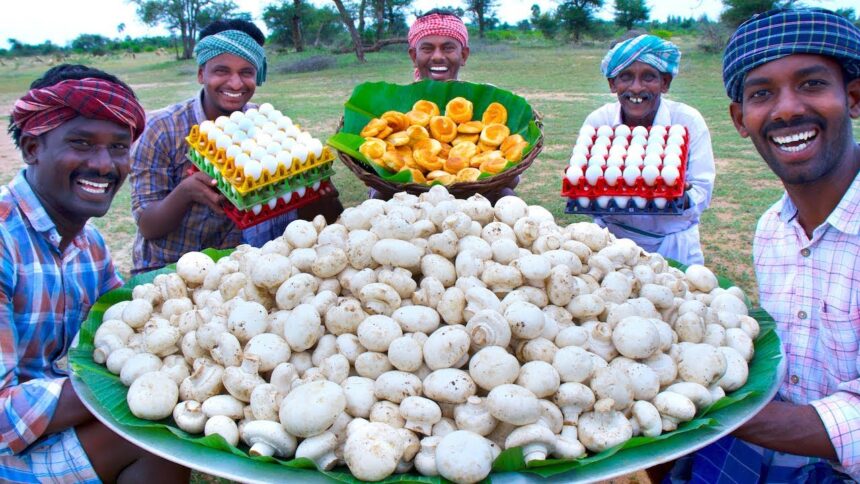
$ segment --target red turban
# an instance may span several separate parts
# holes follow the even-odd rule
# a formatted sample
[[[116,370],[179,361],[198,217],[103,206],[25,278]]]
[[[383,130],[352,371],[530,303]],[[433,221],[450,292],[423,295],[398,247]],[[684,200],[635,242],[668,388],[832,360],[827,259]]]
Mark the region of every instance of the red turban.
[[[130,128],[133,141],[137,139],[143,131],[145,123],[145,112],[130,90],[117,83],[95,78],[87,78],[79,80],[66,80],[51,86],[33,89],[15,103],[12,113],[12,124],[19,127],[22,133],[37,136],[52,130],[77,116],[113,122]]]
[[[409,48],[415,48],[418,41],[424,37],[432,35],[436,35],[454,38],[464,47],[468,47],[468,32],[462,20],[458,17],[454,15],[444,15],[435,13],[417,19],[410,28],[408,35]]]

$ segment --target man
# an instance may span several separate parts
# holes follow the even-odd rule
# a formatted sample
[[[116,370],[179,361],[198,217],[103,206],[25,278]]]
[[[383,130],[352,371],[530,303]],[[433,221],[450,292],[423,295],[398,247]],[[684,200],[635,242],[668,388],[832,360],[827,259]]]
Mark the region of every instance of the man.
[[[775,400],[733,434],[676,464],[672,477],[715,482],[840,482],[860,479],[860,272],[860,148],[852,134],[852,119],[860,118],[860,29],[838,15],[822,9],[774,10],[755,16],[740,26],[728,43],[723,60],[723,77],[731,103],[729,112],[740,136],[751,139],[759,154],[785,186],[785,194],[758,221],[753,250],[761,306],[773,316],[787,359],[787,371]]]
[[[14,104],[9,130],[27,165],[8,185],[0,188],[0,381],[0,482],[95,482],[125,479],[180,482],[188,481],[189,471],[145,452],[108,430],[87,411],[69,383],[66,357],[70,345],[91,305],[104,293],[121,285],[101,235],[87,220],[104,215],[129,171],[129,148],[144,128],[144,112],[131,89],[113,76],[81,65],[63,65],[53,68],[32,84],[29,92]]]
[[[287,224],[298,217],[309,219],[322,212],[331,223],[343,209],[337,197],[321,200],[312,206],[288,213],[241,231],[224,215],[221,205],[227,200],[215,187],[215,181],[203,172],[186,174],[192,163],[186,159],[187,148],[185,138],[193,125],[255,107],[250,101],[256,90],[266,79],[265,37],[253,23],[240,20],[215,22],[202,30],[195,51],[198,64],[198,81],[203,87],[196,96],[153,113],[148,119],[146,130],[132,151],[132,211],[138,226],[133,255],[134,273],[153,270],[177,261],[184,253],[207,248],[231,248],[243,242],[258,246],[281,235]]]
[[[409,54],[415,68],[414,75],[415,80],[429,79],[442,81],[458,79],[459,69],[465,64],[470,52],[469,45],[468,32],[463,22],[459,17],[449,10],[433,9],[416,19],[411,26],[408,35]]]
[[[629,238],[645,249],[679,261],[685,264],[703,264],[704,260],[700,244],[698,225],[701,214],[709,206],[715,177],[715,168],[709,131],[701,114],[688,105],[663,98],[678,72],[681,53],[674,44],[652,35],[643,35],[618,43],[605,55],[600,68],[608,81],[611,92],[617,96],[618,102],[607,104],[591,113],[584,122],[592,126],[625,124],[631,126],[641,126],[681,124],[688,129],[689,145],[683,213],[678,216],[652,216],[634,215],[597,217],[594,222],[606,227],[619,238]]]

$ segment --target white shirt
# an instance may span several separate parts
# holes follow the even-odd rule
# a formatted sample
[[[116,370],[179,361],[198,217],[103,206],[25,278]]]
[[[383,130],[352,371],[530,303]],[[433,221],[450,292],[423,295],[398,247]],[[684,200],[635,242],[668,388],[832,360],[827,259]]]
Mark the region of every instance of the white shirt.
[[[690,200],[690,207],[678,216],[666,215],[649,216],[632,215],[596,217],[594,222],[606,227],[619,238],[629,238],[645,249],[686,264],[703,263],[704,259],[699,240],[698,224],[700,216],[710,203],[715,177],[715,167],[710,135],[704,119],[697,110],[685,104],[662,98],[654,120],[655,125],[681,124],[687,128],[689,135],[689,156],[685,181],[692,186],[687,192]],[[606,125],[615,126],[623,123],[620,102],[606,104],[594,111],[586,118],[585,123],[594,126]]]

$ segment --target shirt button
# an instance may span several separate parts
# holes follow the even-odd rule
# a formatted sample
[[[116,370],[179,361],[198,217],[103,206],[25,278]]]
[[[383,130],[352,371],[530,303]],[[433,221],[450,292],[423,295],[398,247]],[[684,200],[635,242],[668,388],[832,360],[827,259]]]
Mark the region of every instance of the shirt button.
[[[804,311],[799,311],[797,314],[798,318],[802,320],[807,318],[807,313]]]
[[[797,384],[799,381],[799,377],[796,375],[792,375],[790,378],[790,382],[793,384]]]
[[[811,251],[807,248],[803,248],[800,253],[804,257],[809,257],[811,253]]]

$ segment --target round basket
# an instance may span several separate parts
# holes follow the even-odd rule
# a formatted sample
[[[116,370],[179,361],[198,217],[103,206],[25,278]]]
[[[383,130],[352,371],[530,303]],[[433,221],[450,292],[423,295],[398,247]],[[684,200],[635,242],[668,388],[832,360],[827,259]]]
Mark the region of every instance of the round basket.
[[[540,131],[540,135],[529,153],[515,166],[497,175],[473,182],[460,182],[446,186],[447,190],[457,198],[467,198],[477,193],[484,194],[493,194],[510,185],[514,178],[523,173],[534,161],[543,149],[543,128],[540,114],[533,110],[535,122]],[[395,193],[404,191],[416,195],[429,191],[432,186],[418,183],[393,183],[382,179],[370,166],[344,152],[338,151],[338,158],[367,186],[374,189],[385,198],[390,198]],[[337,131],[341,130],[344,124],[344,120],[341,116]]]

